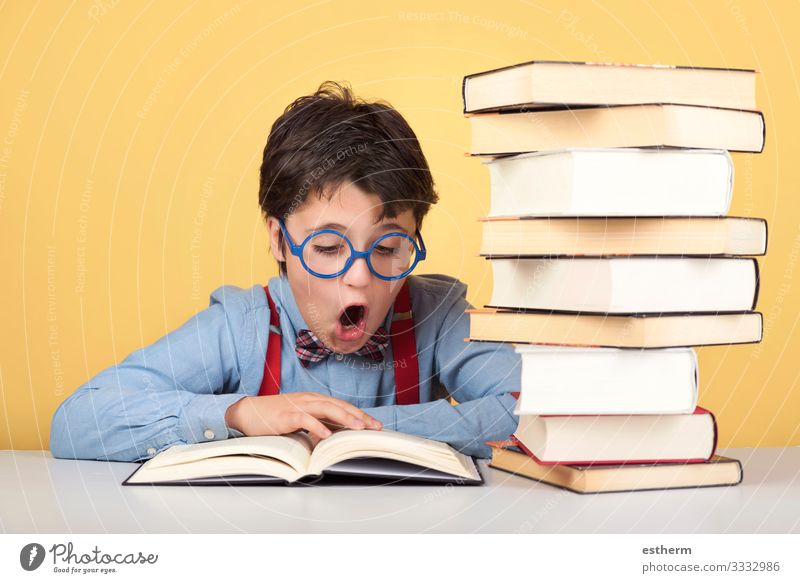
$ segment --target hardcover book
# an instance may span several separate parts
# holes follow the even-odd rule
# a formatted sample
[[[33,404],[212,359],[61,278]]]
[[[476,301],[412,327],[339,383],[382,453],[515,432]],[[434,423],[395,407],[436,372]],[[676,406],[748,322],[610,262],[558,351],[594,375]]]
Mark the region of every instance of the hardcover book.
[[[579,466],[581,465],[542,465],[523,452],[510,441],[502,442],[487,442],[492,448],[492,458],[488,466],[497,469],[581,494],[622,492],[738,485],[743,480],[743,470],[739,460],[721,455],[714,455],[705,463],[669,463]]]
[[[758,265],[754,258],[701,258],[632,256],[603,258],[582,257],[553,259],[515,258],[491,259],[494,281],[489,307],[565,312],[621,314],[705,313],[731,313],[755,310],[758,293]]]
[[[286,485],[348,480],[363,482],[398,483],[431,483],[479,485],[483,480],[473,459],[444,443],[390,430],[341,430],[315,444],[305,432],[276,436],[253,436],[169,447],[142,464],[124,481],[122,485]]]
[[[757,343],[762,340],[763,322],[762,314],[758,312],[723,314],[709,314],[603,315],[528,311],[517,311],[488,308],[467,309],[470,316],[470,336],[467,340],[567,346],[627,348],[659,348]]]
[[[756,71],[747,69],[608,63],[570,62],[536,60],[464,76],[462,91],[465,113],[488,110],[524,108],[532,109],[573,105],[651,103],[659,102],[722,107],[736,109],[754,109],[756,105]]]
[[[731,157],[725,150],[651,149],[641,148],[595,148],[591,149],[569,149],[521,154],[484,161],[490,173],[491,189],[491,216],[589,217],[634,216],[723,216],[729,211],[733,186],[734,169]]]
[[[635,147],[710,149],[749,152],[761,152],[764,146],[765,130],[763,115],[759,112],[670,104],[643,104],[518,113],[473,114],[469,118],[472,130],[472,143],[470,151],[473,155],[491,157],[528,152],[580,148],[612,148]]]
[[[521,450],[542,464],[600,465],[609,464],[679,462],[707,462],[715,452],[717,440],[717,430],[715,418],[710,412],[698,406],[692,414],[665,415],[521,415],[519,424],[512,437]]]

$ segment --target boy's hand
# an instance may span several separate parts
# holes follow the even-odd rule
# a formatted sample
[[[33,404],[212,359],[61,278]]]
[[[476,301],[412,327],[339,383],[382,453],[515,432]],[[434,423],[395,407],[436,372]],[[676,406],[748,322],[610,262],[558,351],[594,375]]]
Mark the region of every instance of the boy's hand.
[[[306,428],[315,439],[324,439],[332,434],[330,427],[337,429],[381,429],[381,423],[360,409],[345,401],[314,392],[300,392],[268,396],[251,396],[242,398],[227,409],[225,416],[225,421],[228,427],[238,430],[248,436],[280,435]]]

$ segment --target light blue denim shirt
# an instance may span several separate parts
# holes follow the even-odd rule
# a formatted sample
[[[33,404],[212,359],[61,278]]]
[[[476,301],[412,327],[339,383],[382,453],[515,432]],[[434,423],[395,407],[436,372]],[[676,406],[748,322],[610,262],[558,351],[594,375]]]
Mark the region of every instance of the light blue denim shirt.
[[[173,445],[225,439],[244,435],[224,424],[226,408],[245,396],[257,396],[263,376],[270,312],[262,285],[246,289],[225,285],[212,292],[210,305],[179,328],[149,346],[133,352],[120,363],[101,372],[76,389],[55,411],[51,427],[50,447],[54,457],[122,461],[142,461]],[[444,275],[409,276],[420,376],[420,404],[396,406],[392,351],[389,345],[382,363],[353,354],[336,354],[304,369],[293,350],[298,330],[309,327],[303,320],[286,277],[273,277],[268,285],[281,317],[281,392],[313,391],[351,402],[382,422],[386,428],[444,441],[467,454],[485,458],[491,454],[485,440],[506,438],[516,429],[518,418],[512,412],[517,401],[509,392],[520,391],[520,358],[508,344],[464,342],[469,332],[465,283]],[[389,330],[393,312],[390,308],[383,325]],[[459,404],[454,406],[445,398],[449,393]]]

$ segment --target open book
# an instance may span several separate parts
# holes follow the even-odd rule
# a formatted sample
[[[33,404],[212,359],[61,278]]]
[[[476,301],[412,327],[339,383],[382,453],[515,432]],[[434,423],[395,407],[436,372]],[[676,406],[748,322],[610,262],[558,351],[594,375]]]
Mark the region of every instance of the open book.
[[[225,485],[314,483],[325,477],[353,478],[384,483],[431,482],[482,485],[483,480],[472,458],[457,451],[447,444],[421,437],[384,429],[379,431],[367,430],[341,430],[314,445],[310,437],[303,431],[279,436],[243,437],[219,441],[173,446],[161,452],[141,465],[124,481],[122,485]]]

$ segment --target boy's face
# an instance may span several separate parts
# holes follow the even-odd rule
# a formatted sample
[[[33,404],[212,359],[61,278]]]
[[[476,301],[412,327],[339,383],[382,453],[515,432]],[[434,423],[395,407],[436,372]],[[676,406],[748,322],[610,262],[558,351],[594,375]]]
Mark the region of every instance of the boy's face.
[[[374,276],[363,258],[355,260],[349,270],[337,277],[328,279],[316,277],[306,271],[298,258],[289,252],[288,243],[284,242],[284,250],[279,247],[280,226],[276,218],[268,217],[272,253],[277,259],[286,262],[288,280],[296,302],[305,321],[312,331],[328,348],[341,353],[351,353],[361,348],[382,323],[404,280],[385,281]],[[310,195],[301,207],[287,217],[284,223],[294,243],[299,245],[312,232],[323,229],[331,229],[341,232],[349,238],[355,250],[364,251],[381,235],[391,232],[401,232],[415,238],[416,223],[412,210],[406,210],[395,217],[378,220],[382,210],[382,202],[378,195],[366,193],[355,185],[347,183],[334,191],[331,197]]]

